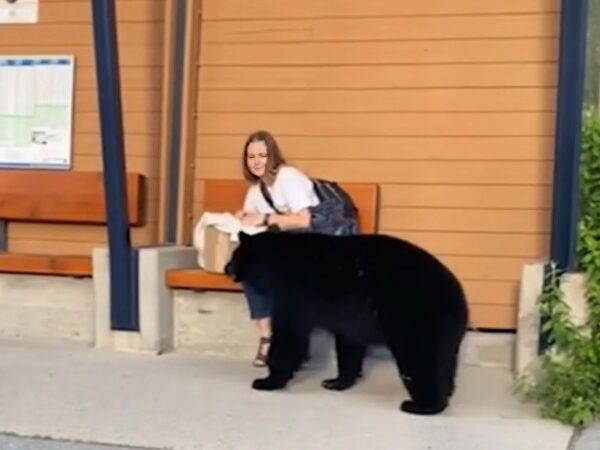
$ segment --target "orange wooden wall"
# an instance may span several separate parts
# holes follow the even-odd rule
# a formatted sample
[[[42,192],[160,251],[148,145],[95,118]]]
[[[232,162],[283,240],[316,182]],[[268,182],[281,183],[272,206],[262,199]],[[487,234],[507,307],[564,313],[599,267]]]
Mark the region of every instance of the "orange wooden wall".
[[[473,323],[477,327],[515,328],[519,275],[523,264],[546,256],[548,247],[559,17],[558,0],[515,0],[493,1],[471,0],[372,0],[364,3],[345,0],[203,0],[198,78],[194,218],[202,212],[201,196],[204,178],[240,178],[240,156],[245,136],[259,127],[274,132],[288,158],[311,175],[347,181],[378,182],[381,186],[380,232],[406,237],[435,252],[457,272],[466,286],[472,307]]]
[[[132,239],[139,244],[156,242],[157,194],[159,163],[162,67],[165,0],[117,0],[117,10],[125,134],[128,171],[144,173],[148,178],[148,225],[133,231]],[[0,54],[74,54],[76,58],[74,141],[73,169],[80,171],[102,171],[99,122],[90,0],[41,0],[39,7],[39,23],[31,25],[0,26]],[[9,227],[9,251],[26,253],[73,254],[89,254],[94,247],[106,245],[106,227],[11,223]]]

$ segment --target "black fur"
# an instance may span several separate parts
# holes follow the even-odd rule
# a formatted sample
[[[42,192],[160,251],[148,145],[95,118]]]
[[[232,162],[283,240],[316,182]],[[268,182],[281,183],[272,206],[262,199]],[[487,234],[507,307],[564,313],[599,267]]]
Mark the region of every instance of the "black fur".
[[[338,237],[309,233],[263,233],[251,236],[241,233],[240,243],[225,271],[235,280],[252,282],[255,288],[272,296],[274,303],[272,318],[273,334],[268,364],[270,373],[266,378],[253,380],[253,388],[261,390],[283,389],[302,363],[312,328],[321,327],[333,333],[336,341],[338,377],[321,382],[324,389],[343,390],[352,387],[361,375],[364,355],[369,345],[386,345],[391,352],[411,399],[403,402],[400,409],[415,414],[437,414],[445,409],[453,393],[459,348],[467,328],[468,312],[465,296],[460,283],[450,270],[431,254],[408,242],[386,235],[362,235]]]

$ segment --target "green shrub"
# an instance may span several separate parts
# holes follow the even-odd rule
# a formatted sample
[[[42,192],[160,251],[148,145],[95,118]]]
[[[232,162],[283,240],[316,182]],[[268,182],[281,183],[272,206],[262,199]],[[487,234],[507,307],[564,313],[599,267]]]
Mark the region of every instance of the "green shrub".
[[[567,425],[585,426],[600,418],[600,118],[594,110],[584,112],[580,177],[581,202],[577,251],[579,270],[586,275],[586,296],[589,307],[588,321],[580,326],[574,325],[570,319],[570,311],[559,288],[560,274],[555,265],[551,263],[544,290],[539,300],[543,329],[547,334],[550,349],[541,356],[540,372],[535,382],[520,379],[517,386],[527,399],[538,403],[543,417],[555,419]]]

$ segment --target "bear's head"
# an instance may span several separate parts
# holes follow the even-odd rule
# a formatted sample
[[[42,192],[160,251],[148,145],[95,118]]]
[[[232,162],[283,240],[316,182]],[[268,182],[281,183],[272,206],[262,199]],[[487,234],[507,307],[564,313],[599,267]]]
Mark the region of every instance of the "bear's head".
[[[225,267],[225,274],[236,282],[248,282],[252,284],[254,289],[259,290],[273,289],[274,283],[284,282],[284,278],[291,273],[293,274],[298,271],[297,264],[290,255],[297,255],[302,247],[306,247],[305,239],[301,239],[300,234],[296,236],[292,233],[276,232],[263,232],[252,235],[241,232],[238,235],[239,244],[233,252],[229,261]]]
[[[233,252],[231,257],[225,268],[225,274],[230,277],[233,281],[238,282],[256,278],[260,273],[260,268],[261,264],[264,259],[264,254],[259,250],[262,246],[260,240],[259,235],[250,235],[243,232],[238,233],[239,244]]]

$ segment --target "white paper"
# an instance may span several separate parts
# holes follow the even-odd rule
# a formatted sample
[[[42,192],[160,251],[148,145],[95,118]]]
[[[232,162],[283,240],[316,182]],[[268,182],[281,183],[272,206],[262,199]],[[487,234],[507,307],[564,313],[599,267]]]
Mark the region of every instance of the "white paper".
[[[0,167],[48,168],[61,169],[70,168],[71,162],[74,61],[74,56],[0,56]]]
[[[38,0],[0,0],[0,24],[13,24],[34,23],[38,23]]]

